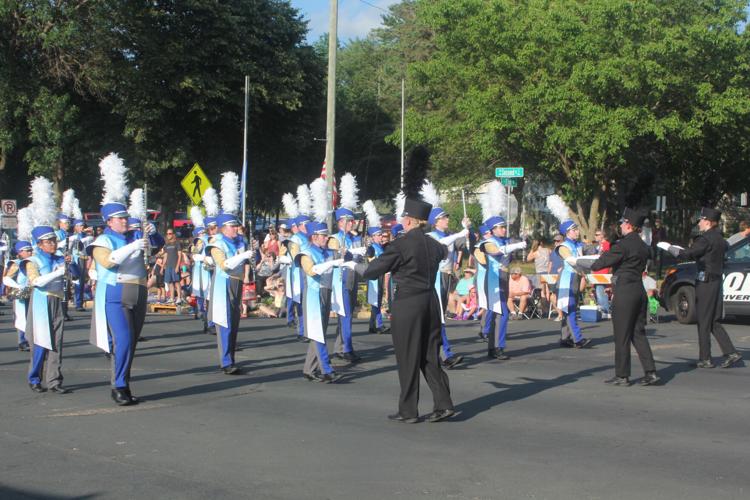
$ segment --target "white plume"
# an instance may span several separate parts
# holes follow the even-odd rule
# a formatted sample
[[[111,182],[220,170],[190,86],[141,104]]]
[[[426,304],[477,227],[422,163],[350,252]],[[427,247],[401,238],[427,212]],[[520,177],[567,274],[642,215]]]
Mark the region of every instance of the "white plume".
[[[101,177],[104,182],[104,191],[102,204],[111,203],[121,203],[125,205],[129,191],[127,184],[127,170],[121,158],[115,153],[111,153],[99,162]]]
[[[80,203],[78,199],[76,198],[75,197],[73,203],[72,216],[74,219],[83,220],[83,215],[80,207]]]
[[[32,214],[34,227],[41,226],[53,226],[56,219],[57,211],[54,199],[53,185],[49,180],[43,177],[37,177],[31,182],[32,210]]]
[[[508,210],[507,203],[508,202],[506,188],[498,181],[496,180],[489,183],[487,187],[487,194],[492,215],[496,216],[504,214],[506,219],[508,219],[507,208]]]
[[[400,191],[394,199],[395,207],[395,215],[397,223],[402,223],[402,215],[404,210],[405,202],[405,196],[403,192],[404,191]]]
[[[425,180],[423,186],[420,191],[420,193],[424,201],[430,204],[435,208],[440,206],[440,195],[434,185],[429,180]]]
[[[288,218],[296,218],[299,214],[298,206],[293,194],[289,193],[285,193],[282,197],[282,203],[285,213]]]
[[[219,202],[217,193],[215,189],[211,187],[206,189],[203,195],[202,201],[203,201],[206,211],[207,216],[215,217],[219,211]]]
[[[311,198],[310,191],[307,185],[303,184],[297,187],[297,198],[298,210],[299,214],[304,215],[310,215],[312,207],[311,206],[312,203]]]
[[[341,207],[352,211],[356,211],[359,202],[358,195],[358,190],[356,178],[350,173],[346,173],[341,177],[339,186],[340,202]]]
[[[479,200],[481,208],[482,214],[482,222],[487,220],[494,215],[492,209],[492,205],[489,194],[489,190],[488,192],[483,193],[479,196]]]
[[[372,200],[368,200],[364,202],[362,207],[367,219],[368,227],[381,227],[381,219],[379,214]]]
[[[570,211],[567,205],[559,195],[554,194],[546,197],[546,203],[547,207],[554,216],[561,222],[571,219]]]
[[[69,217],[73,217],[73,206],[75,198],[75,193],[73,189],[69,189],[64,191],[62,197],[61,212]]]
[[[237,214],[240,209],[240,201],[239,190],[240,188],[238,175],[234,172],[229,171],[222,174],[221,181],[221,198],[222,210],[226,213]]]
[[[312,211],[314,219],[319,222],[325,222],[327,218],[328,214],[327,184],[325,179],[317,178],[310,185],[310,194],[312,198]]]
[[[200,208],[196,206],[192,206],[190,210],[190,215],[191,221],[194,227],[195,228],[204,227],[204,218]]]
[[[138,219],[142,219],[145,217],[146,211],[144,200],[144,193],[142,188],[138,188],[133,190],[130,196],[130,205],[129,203],[128,213],[130,217]]]
[[[34,225],[32,211],[30,207],[24,207],[17,212],[17,240],[31,241],[31,232]]]

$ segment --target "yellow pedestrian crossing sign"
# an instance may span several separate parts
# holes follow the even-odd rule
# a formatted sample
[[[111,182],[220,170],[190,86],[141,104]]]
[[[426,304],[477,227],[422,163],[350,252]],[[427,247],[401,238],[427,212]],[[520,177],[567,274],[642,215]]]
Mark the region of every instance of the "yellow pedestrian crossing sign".
[[[181,185],[194,205],[200,205],[205,190],[212,187],[211,183],[197,162],[195,163],[181,182]]]

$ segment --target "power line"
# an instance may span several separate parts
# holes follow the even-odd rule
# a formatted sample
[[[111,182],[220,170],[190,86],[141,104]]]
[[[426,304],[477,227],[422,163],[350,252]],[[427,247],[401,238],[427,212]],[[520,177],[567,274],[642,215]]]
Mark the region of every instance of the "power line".
[[[360,2],[369,6],[387,13],[389,13],[389,10],[383,8],[377,5],[371,3],[365,0],[359,0]]]

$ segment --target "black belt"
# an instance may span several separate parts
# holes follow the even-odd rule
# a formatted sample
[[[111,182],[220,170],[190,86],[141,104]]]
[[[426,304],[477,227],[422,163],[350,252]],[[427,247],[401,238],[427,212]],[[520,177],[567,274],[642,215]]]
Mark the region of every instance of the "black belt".
[[[714,273],[708,273],[704,271],[698,271],[696,278],[696,282],[709,282],[718,281],[722,280],[722,275]]]

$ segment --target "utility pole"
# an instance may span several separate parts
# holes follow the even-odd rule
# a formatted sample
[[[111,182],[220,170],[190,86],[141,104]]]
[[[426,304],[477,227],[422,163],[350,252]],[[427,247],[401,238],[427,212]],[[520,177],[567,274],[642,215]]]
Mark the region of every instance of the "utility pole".
[[[405,148],[405,117],[404,119],[405,111],[405,80],[406,79],[402,78],[401,87],[401,94],[402,92],[401,101],[401,165],[400,186],[403,190],[404,176]]]
[[[337,24],[338,0],[330,0],[329,38],[328,57],[327,113],[326,136],[326,157],[325,161],[326,169],[326,177],[328,200],[329,226],[333,228],[333,192],[335,180],[334,165],[335,135],[336,80],[337,36]]]

